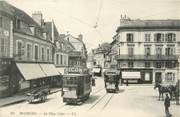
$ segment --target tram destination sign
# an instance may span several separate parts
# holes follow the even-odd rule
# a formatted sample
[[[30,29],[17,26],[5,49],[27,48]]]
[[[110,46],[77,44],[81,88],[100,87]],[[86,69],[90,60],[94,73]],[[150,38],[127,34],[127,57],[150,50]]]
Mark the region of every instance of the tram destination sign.
[[[88,73],[88,69],[87,68],[75,67],[69,67],[65,69],[65,74],[69,74],[71,73],[78,74],[84,74]]]

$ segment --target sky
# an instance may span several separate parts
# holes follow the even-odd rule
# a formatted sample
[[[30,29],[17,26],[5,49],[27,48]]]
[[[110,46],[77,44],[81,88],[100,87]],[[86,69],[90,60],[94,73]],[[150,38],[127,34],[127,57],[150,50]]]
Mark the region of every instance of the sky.
[[[80,34],[83,34],[83,39],[89,52],[92,48],[96,48],[100,44],[104,42],[112,42],[113,35],[115,35],[117,27],[120,25],[120,15],[125,15],[132,19],[180,19],[180,0],[6,0],[7,2],[24,11],[31,16],[32,13],[39,11],[43,12],[43,18],[47,21],[54,21],[57,28],[60,34],[65,34],[69,33],[76,37]],[[97,27],[95,29],[94,27],[97,23]]]

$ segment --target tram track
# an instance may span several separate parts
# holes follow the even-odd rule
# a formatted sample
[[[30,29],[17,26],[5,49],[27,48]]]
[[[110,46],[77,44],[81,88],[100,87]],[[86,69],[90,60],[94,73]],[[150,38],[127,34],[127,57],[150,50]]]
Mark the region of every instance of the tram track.
[[[107,93],[103,95],[95,104],[91,106],[88,110],[91,110],[97,106],[100,102],[102,103],[101,101],[106,98],[108,98],[103,102],[103,108],[102,106],[101,110],[104,110],[108,105],[114,96],[114,94],[109,94]],[[109,97],[107,97],[107,96],[108,96]]]
[[[107,93],[105,93],[95,104],[91,106],[88,110],[92,110],[101,100],[107,96]]]
[[[91,94],[96,94],[104,89],[104,87],[100,89],[99,89],[96,91]]]
[[[108,100],[103,107],[102,110],[105,109],[113,97],[114,95],[113,93]]]

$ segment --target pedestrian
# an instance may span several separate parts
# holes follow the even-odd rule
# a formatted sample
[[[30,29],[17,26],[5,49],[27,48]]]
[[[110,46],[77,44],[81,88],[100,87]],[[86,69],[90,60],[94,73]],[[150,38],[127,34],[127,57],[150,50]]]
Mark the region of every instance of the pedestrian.
[[[169,113],[170,102],[170,99],[167,93],[166,96],[164,103],[166,116],[169,117],[172,115]]]
[[[128,86],[128,80],[126,80],[126,86]]]

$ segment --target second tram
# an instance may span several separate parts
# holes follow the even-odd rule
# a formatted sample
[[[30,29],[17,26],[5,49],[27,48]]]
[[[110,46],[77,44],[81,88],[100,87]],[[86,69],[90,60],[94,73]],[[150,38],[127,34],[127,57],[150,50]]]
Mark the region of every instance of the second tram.
[[[118,87],[120,79],[120,72],[117,70],[113,70],[109,69],[111,70],[106,70],[104,74],[104,79],[106,91],[107,93],[111,92],[115,92],[114,93],[118,91],[119,91],[119,87]]]

